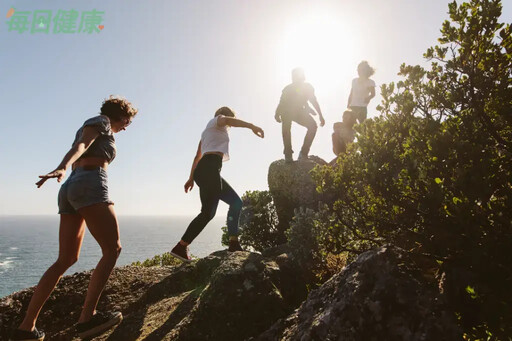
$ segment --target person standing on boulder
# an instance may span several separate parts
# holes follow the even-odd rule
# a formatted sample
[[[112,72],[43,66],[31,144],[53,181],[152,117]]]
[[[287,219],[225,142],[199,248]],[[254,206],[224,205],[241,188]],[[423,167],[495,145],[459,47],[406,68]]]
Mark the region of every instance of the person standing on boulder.
[[[101,247],[102,257],[92,273],[85,300],[76,328],[79,336],[85,338],[102,333],[122,320],[122,314],[118,312],[97,312],[96,307],[100,296],[115,265],[121,250],[118,222],[112,203],[108,196],[107,167],[116,156],[116,150],[114,134],[126,129],[138,111],[130,102],[120,97],[111,96],[103,102],[100,115],[88,119],[77,132],[71,148],[67,153],[58,167],[48,174],[39,176],[41,178],[36,184],[39,189],[49,178],[56,178],[59,183],[65,176],[66,170],[70,165],[72,169],[71,174],[61,187],[58,196],[58,202],[60,218],[59,237],[59,252],[57,260],[44,274],[40,280],[29,303],[24,320],[11,336],[11,340],[33,340],[42,341],[46,335],[35,328],[35,324],[42,307],[66,270],[78,260],[86,226]]]
[[[354,79],[353,78],[351,92],[349,96],[347,107],[351,109],[355,114],[357,119],[361,124],[367,117],[367,107],[371,99],[375,97],[375,82],[370,77],[375,73],[375,69],[371,67],[367,61],[363,61],[358,65],[357,70],[359,77]]]
[[[320,121],[320,126],[324,127],[325,121],[318,102],[315,95],[313,86],[305,81],[305,76],[302,68],[296,68],[292,70],[292,83],[286,86],[282,91],[281,98],[275,113],[275,118],[278,123],[282,123],[282,132],[284,148],[285,162],[293,162],[293,153],[291,139],[291,126],[293,121],[307,128],[307,132],[305,136],[302,148],[299,154],[298,160],[303,160],[308,159],[308,155],[317,130],[317,124],[310,114],[315,115],[318,113]],[[308,102],[311,102],[316,112],[310,107]]]
[[[222,107],[216,111],[214,118],[210,120],[202,134],[192,166],[189,178],[184,186],[185,193],[192,189],[195,182],[199,187],[202,206],[200,214],[190,223],[182,238],[171,251],[172,255],[185,262],[190,262],[191,258],[188,251],[188,246],[199,234],[214,216],[220,199],[229,205],[227,224],[229,237],[229,252],[243,251],[238,240],[238,228],[240,212],[242,207],[242,201],[238,195],[220,175],[223,161],[229,160],[229,142],[228,127],[241,127],[251,129],[255,135],[264,138],[264,132],[261,128],[245,121],[235,118],[235,114],[229,107]]]

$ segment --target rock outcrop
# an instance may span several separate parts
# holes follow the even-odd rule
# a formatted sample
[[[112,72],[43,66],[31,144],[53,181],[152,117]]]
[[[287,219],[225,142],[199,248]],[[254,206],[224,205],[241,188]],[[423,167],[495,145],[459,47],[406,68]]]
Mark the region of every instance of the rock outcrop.
[[[276,320],[288,315],[304,300],[307,292],[305,284],[289,274],[291,266],[285,255],[271,258],[248,252],[237,252],[229,254],[225,251],[219,251],[195,262],[177,267],[154,267],[148,268],[128,266],[116,269],[110,279],[98,306],[99,310],[121,310],[125,318],[118,327],[92,340],[243,340],[266,331]],[[84,272],[63,278],[45,306],[38,322],[38,327],[45,331],[49,340],[72,340],[74,335],[74,325],[79,315],[91,272]],[[0,340],[7,340],[9,331],[18,325],[33,292],[32,288],[8,296],[0,300]]]
[[[263,255],[247,252],[216,252],[203,259],[176,267],[142,267],[126,266],[115,270],[99,303],[99,310],[119,309],[125,317],[121,325],[92,340],[120,340],[124,341],[147,340],[324,340],[405,340],[409,341],[456,340],[461,338],[454,314],[446,305],[435,284],[418,272],[404,251],[391,247],[365,252],[340,273],[306,296],[306,287],[295,264],[287,256],[286,247],[277,247]],[[86,272],[64,277],[43,309],[38,325],[48,334],[48,340],[72,340],[74,335],[73,326],[79,315],[90,274]],[[9,330],[17,326],[34,289],[28,289],[0,299],[0,340],[7,340]]]
[[[320,158],[315,156],[310,156],[310,160],[304,160],[288,163],[283,160],[279,160],[275,161],[270,165],[268,173],[268,180],[269,190],[275,204],[279,222],[278,229],[280,233],[280,243],[286,243],[286,238],[284,232],[290,227],[289,223],[294,215],[294,210],[300,207],[318,209],[318,202],[321,201],[321,197],[316,190],[316,185],[310,174],[311,170],[317,165],[324,165],[327,163]]]
[[[397,340],[409,341],[448,340],[460,340],[462,336],[455,319],[455,315],[444,303],[435,285],[425,280],[422,275],[409,267],[411,263],[404,251],[391,247],[384,247],[378,250],[369,251],[361,255],[340,273],[332,278],[319,288],[310,293],[307,300],[293,314],[279,321],[267,331],[253,340],[342,340],[346,341]]]

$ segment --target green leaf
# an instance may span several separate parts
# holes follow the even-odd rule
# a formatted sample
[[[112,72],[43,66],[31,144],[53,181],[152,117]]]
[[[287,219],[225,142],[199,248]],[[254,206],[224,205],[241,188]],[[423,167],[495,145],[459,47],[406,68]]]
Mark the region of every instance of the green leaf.
[[[473,287],[472,287],[468,285],[465,290],[466,290],[466,292],[470,295],[472,299],[476,299],[478,296],[478,295]]]

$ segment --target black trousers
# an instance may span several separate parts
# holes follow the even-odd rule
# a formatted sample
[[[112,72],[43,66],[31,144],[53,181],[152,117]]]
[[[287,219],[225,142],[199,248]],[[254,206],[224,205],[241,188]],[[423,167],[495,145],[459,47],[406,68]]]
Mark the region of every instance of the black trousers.
[[[234,236],[238,235],[238,229],[240,212],[242,207],[242,201],[238,195],[226,181],[219,175],[222,167],[222,156],[213,154],[206,154],[200,160],[194,172],[194,180],[200,190],[200,197],[202,205],[201,212],[192,220],[182,238],[183,241],[190,243],[195,239],[208,223],[215,216],[219,201],[220,199],[229,205],[227,224],[229,236]]]

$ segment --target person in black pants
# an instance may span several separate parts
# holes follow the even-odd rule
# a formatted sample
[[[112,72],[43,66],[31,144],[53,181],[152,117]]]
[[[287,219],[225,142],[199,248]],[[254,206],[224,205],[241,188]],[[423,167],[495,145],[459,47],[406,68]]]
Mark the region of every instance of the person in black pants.
[[[222,107],[216,111],[214,118],[210,120],[202,134],[192,166],[190,176],[184,186],[186,193],[193,188],[194,182],[199,186],[202,206],[200,214],[190,223],[182,238],[171,251],[172,255],[186,262],[192,261],[188,252],[188,246],[199,234],[214,216],[220,199],[229,205],[228,216],[229,251],[242,251],[238,238],[238,225],[240,213],[242,206],[242,201],[238,195],[220,175],[223,161],[229,160],[229,142],[228,127],[242,127],[251,129],[253,133],[262,138],[264,137],[264,131],[259,127],[236,118],[234,113],[229,107]]]

